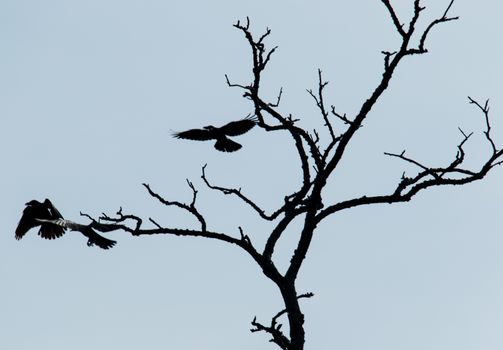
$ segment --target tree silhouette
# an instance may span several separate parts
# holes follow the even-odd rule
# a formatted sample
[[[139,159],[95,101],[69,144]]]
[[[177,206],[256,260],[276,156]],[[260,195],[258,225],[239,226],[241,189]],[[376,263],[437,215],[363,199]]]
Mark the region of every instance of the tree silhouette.
[[[325,103],[324,89],[328,85],[319,69],[317,90],[308,90],[317,107],[326,129],[327,140],[316,130],[312,132],[301,127],[291,115],[283,115],[278,109],[281,99],[281,90],[275,101],[266,101],[261,94],[262,76],[277,47],[267,49],[265,42],[271,32],[268,28],[262,35],[256,36],[251,32],[249,19],[243,22],[238,21],[233,27],[243,33],[251,50],[252,60],[252,82],[248,84],[236,83],[226,76],[227,86],[242,90],[244,98],[251,102],[257,126],[268,132],[286,133],[293,140],[300,163],[302,178],[298,189],[285,196],[282,205],[271,212],[264,210],[253,199],[238,188],[232,188],[216,185],[209,181],[203,165],[201,177],[206,186],[225,195],[232,195],[242,201],[263,220],[273,223],[273,229],[269,232],[265,245],[259,248],[252,242],[252,238],[240,227],[240,236],[209,230],[205,219],[196,205],[199,192],[191,181],[186,181],[193,194],[191,203],[185,203],[167,199],[157,192],[148,184],[142,184],[152,198],[169,207],[177,207],[190,213],[199,223],[199,229],[191,229],[163,226],[149,217],[150,228],[145,228],[144,219],[136,215],[123,213],[122,208],[114,215],[103,214],[98,220],[87,214],[81,214],[91,220],[90,228],[102,232],[122,230],[135,236],[164,234],[171,235],[209,238],[225,242],[235,246],[245,252],[258,264],[262,271],[278,288],[284,301],[284,307],[266,323],[253,319],[251,332],[265,332],[279,348],[286,350],[304,350],[305,337],[304,318],[300,305],[299,299],[313,297],[312,293],[299,292],[296,288],[296,281],[318,225],[330,216],[347,209],[374,204],[408,202],[418,193],[429,188],[448,185],[461,185],[483,179],[491,169],[503,162],[503,151],[498,149],[492,137],[488,102],[480,103],[469,97],[469,103],[474,105],[485,121],[484,135],[490,150],[481,165],[475,169],[465,167],[465,146],[472,134],[460,130],[460,141],[457,145],[457,152],[451,161],[442,166],[430,166],[407,155],[405,151],[385,154],[418,167],[414,174],[403,174],[392,191],[378,195],[366,195],[334,203],[323,191],[348,150],[349,144],[389,85],[398,66],[408,57],[428,53],[427,42],[433,28],[440,24],[455,20],[449,14],[453,1],[449,3],[442,15],[429,23],[422,29],[418,29],[419,20],[425,7],[421,6],[420,0],[414,0],[411,18],[404,23],[398,16],[394,8],[388,0],[381,0],[387,10],[400,40],[400,45],[392,51],[383,51],[383,70],[381,79],[355,115],[350,116]],[[302,222],[297,243],[285,273],[279,270],[274,259],[275,249],[279,240],[295,219]],[[223,132],[223,135],[210,134],[191,136],[199,141],[240,134]],[[284,314],[288,319],[288,327],[283,328],[280,319]]]

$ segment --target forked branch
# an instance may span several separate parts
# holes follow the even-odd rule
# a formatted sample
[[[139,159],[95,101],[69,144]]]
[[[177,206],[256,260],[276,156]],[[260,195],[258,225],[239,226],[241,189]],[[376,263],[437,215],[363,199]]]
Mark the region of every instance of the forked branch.
[[[400,159],[404,161],[415,165],[421,169],[414,177],[408,177],[404,174],[393,193],[387,195],[375,196],[365,196],[337,203],[329,206],[318,214],[316,218],[317,222],[336,212],[347,209],[363,205],[385,203],[389,204],[408,201],[419,192],[431,187],[447,185],[460,185],[479,180],[485,177],[492,168],[503,163],[503,150],[498,150],[490,133],[491,128],[489,114],[489,107],[487,102],[483,105],[470,98],[469,99],[470,103],[474,104],[483,112],[486,124],[486,129],[484,133],[488,142],[491,146],[491,152],[487,157],[485,162],[480,166],[478,170],[472,170],[460,167],[465,159],[465,152],[463,147],[473,133],[467,134],[460,129],[463,136],[462,140],[457,147],[458,150],[455,157],[450,164],[444,167],[430,167],[405,155],[405,151],[399,153],[385,153],[386,155]]]
[[[418,48],[419,48],[419,51],[423,52],[427,52],[427,49],[425,47],[425,42],[430,31],[433,27],[441,23],[447,22],[459,19],[459,17],[458,16],[452,17],[448,17],[448,13],[454,2],[454,0],[451,0],[444,13],[443,16],[431,22],[423,33],[420,40]]]
[[[285,211],[285,206],[281,207],[270,215],[266,214],[265,210],[261,208],[257,204],[242,193],[240,189],[229,188],[212,185],[207,179],[205,171],[207,164],[202,167],[202,173],[201,177],[204,182],[207,186],[209,188],[213,190],[219,191],[225,195],[235,195],[245,203],[248,205],[264,219],[270,221],[274,220],[278,217],[280,213]]]
[[[321,69],[318,69],[318,90],[316,95],[311,89],[307,90],[310,95],[314,100],[316,104],[319,109],[323,119],[324,119],[325,125],[328,129],[333,142],[336,138],[333,127],[328,117],[329,115],[325,107],[323,92],[324,88],[328,85],[328,81],[324,81],[322,78],[322,73]]]
[[[149,194],[163,204],[167,206],[175,206],[182,209],[187,211],[191,214],[200,222],[201,226],[201,231],[206,231],[207,226],[203,215],[199,212],[195,206],[196,201],[197,197],[197,191],[192,183],[187,178],[187,184],[191,189],[193,193],[193,199],[190,204],[186,204],[176,201],[169,201],[164,198],[157,193],[152,190],[149,184],[143,183],[143,185],[147,190]]]

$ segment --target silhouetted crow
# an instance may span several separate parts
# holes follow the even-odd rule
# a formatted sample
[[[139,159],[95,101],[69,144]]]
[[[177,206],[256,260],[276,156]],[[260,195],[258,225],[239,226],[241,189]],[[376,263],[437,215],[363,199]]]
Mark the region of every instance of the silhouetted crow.
[[[103,249],[108,249],[114,246],[117,242],[101,236],[97,233],[89,226],[83,225],[64,219],[60,213],[53,205],[49,199],[45,199],[43,203],[33,200],[27,203],[15,232],[16,239],[20,239],[33,227],[40,226],[38,234],[42,237],[48,239],[53,239],[61,237],[67,228],[73,231],[78,231],[88,238],[88,246],[96,245]]]
[[[203,141],[215,139],[216,141],[214,146],[217,150],[225,152],[233,152],[239,150],[242,146],[238,143],[231,140],[226,136],[237,136],[245,133],[254,127],[257,122],[255,118],[247,118],[240,120],[231,122],[223,126],[218,128],[211,125],[207,126],[202,129],[193,129],[176,133],[172,136],[176,138]]]
[[[41,226],[38,232],[40,236],[46,239],[54,239],[60,237],[64,234],[64,228],[47,223],[42,223],[36,220],[38,219],[53,220],[62,218],[62,216],[56,208],[52,204],[48,198],[42,204],[36,200],[33,200],[26,203],[26,207],[24,210],[15,232],[15,238],[18,240],[22,238],[30,229],[37,226]]]

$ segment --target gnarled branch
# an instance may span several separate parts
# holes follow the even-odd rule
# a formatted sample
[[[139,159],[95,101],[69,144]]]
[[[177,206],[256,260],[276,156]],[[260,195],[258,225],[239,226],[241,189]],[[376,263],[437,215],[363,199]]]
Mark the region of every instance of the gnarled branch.
[[[147,190],[149,194],[163,204],[167,206],[175,206],[185,210],[192,214],[200,222],[202,231],[206,231],[207,227],[206,222],[203,216],[197,209],[195,205],[197,197],[197,191],[192,183],[187,179],[187,183],[193,192],[193,199],[190,204],[186,204],[176,201],[169,201],[164,198],[157,193],[152,190],[149,184],[143,183],[143,185]]]
[[[319,222],[328,216],[336,212],[353,207],[364,205],[384,203],[394,203],[410,201],[417,193],[430,187],[448,185],[460,185],[479,180],[485,177],[492,168],[503,163],[503,150],[497,150],[493,139],[490,134],[489,107],[487,101],[484,106],[470,98],[470,103],[474,104],[483,112],[487,126],[484,133],[493,150],[481,167],[477,170],[472,170],[460,168],[465,158],[465,154],[463,146],[473,133],[467,134],[460,130],[463,136],[462,141],[457,145],[458,151],[453,161],[448,165],[444,167],[429,167],[411,158],[405,156],[405,151],[399,154],[385,153],[390,156],[398,158],[415,165],[423,170],[412,177],[407,177],[403,175],[401,180],[392,194],[377,196],[364,196],[345,201],[329,206],[321,211],[316,217],[316,221]]]

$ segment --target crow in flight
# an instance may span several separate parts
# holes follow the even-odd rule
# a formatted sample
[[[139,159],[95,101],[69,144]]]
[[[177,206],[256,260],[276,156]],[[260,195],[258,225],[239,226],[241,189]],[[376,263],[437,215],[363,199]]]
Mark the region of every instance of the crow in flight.
[[[217,150],[225,152],[233,152],[238,150],[242,147],[240,144],[229,139],[228,136],[237,136],[245,133],[251,129],[256,125],[257,121],[255,118],[246,118],[241,120],[231,122],[221,127],[215,127],[211,125],[207,126],[202,129],[193,129],[176,133],[172,136],[176,138],[203,141],[215,139],[216,141],[214,146]]]
[[[43,203],[33,200],[26,203],[26,207],[24,210],[15,232],[15,238],[19,240],[31,229],[39,225],[40,227],[38,234],[45,239],[53,239],[61,237],[64,233],[64,228],[47,223],[42,223],[36,220],[39,219],[52,220],[64,218],[52,204],[48,198]]]
[[[31,229],[35,227],[40,226],[38,234],[45,239],[53,239],[61,237],[67,228],[73,231],[78,231],[88,238],[88,246],[96,245],[103,249],[108,249],[114,246],[117,242],[101,236],[97,233],[89,226],[78,224],[64,219],[60,213],[54,206],[48,198],[43,203],[33,200],[27,203],[15,232],[15,237],[18,241]]]

